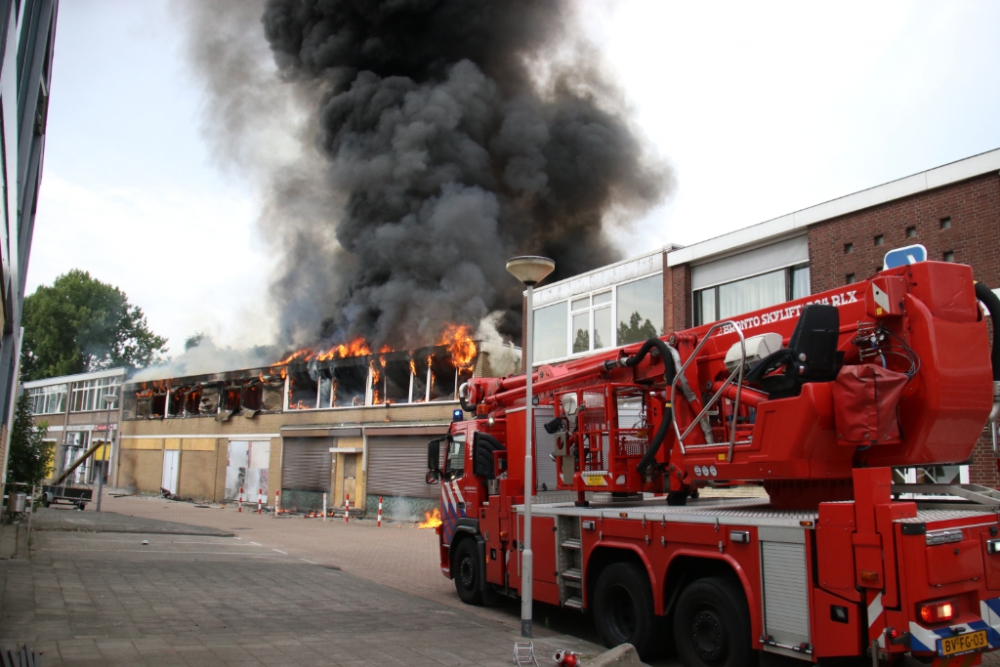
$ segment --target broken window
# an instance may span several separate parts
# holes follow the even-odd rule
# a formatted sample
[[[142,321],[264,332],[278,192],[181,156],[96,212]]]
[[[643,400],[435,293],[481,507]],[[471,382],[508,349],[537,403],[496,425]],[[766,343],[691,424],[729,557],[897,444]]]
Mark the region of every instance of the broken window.
[[[427,393],[428,387],[429,367],[425,358],[421,360],[417,358],[411,358],[408,363],[410,373],[412,378],[411,397],[411,402],[416,403],[426,402],[428,399]]]
[[[217,420],[222,421],[228,420],[231,416],[240,412],[242,408],[241,402],[242,394],[242,389],[245,384],[254,380],[247,381],[229,381],[222,389],[222,390]]]
[[[311,375],[307,367],[288,367],[288,410],[314,409],[317,407],[318,391],[317,381]]]
[[[320,369],[318,378],[319,396],[318,403],[319,407],[324,408],[332,407],[333,371],[329,368]]]
[[[202,389],[200,385],[194,385],[184,393],[183,411],[184,416],[196,415],[200,413],[200,409]]]
[[[265,379],[261,386],[261,409],[264,411],[282,411],[283,405],[284,381],[279,378],[268,379],[269,376],[265,376]]]
[[[439,348],[439,353],[429,356],[429,363],[431,371],[430,401],[445,401],[456,400],[456,388],[457,372],[448,355]]]
[[[333,380],[331,388],[331,406],[336,407],[364,406],[368,385],[369,370],[366,358],[352,358],[339,361],[333,368]]]
[[[136,391],[128,393],[134,393],[136,402],[135,413],[136,418],[161,418],[165,415],[167,393],[166,389],[157,383],[142,383]]]
[[[170,399],[168,403],[168,417],[184,417],[185,397],[186,393],[190,390],[190,386],[181,386],[170,390]]]
[[[384,365],[383,384],[385,402],[390,404],[411,402],[410,395],[410,387],[412,375],[410,368],[410,361],[407,357],[403,359],[388,359]]]

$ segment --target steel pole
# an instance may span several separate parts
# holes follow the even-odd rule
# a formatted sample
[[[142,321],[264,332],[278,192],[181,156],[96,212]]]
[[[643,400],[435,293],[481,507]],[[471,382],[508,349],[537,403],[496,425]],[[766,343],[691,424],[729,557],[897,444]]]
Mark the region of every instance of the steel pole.
[[[106,401],[108,408],[107,412],[106,425],[103,450],[105,455],[105,461],[107,461],[110,453],[109,439],[110,429],[111,401]],[[103,466],[96,466],[97,461],[95,453],[95,467],[98,467],[98,493],[96,511],[101,513],[101,504],[103,492],[104,471]]]
[[[533,285],[528,283],[526,305],[527,317],[526,338],[524,346],[526,381],[524,481],[524,532],[522,542],[521,631],[522,637],[528,638],[532,637],[532,614],[533,594],[532,587],[533,567],[532,536],[532,497],[534,489],[533,470],[533,403],[532,363],[533,333]]]

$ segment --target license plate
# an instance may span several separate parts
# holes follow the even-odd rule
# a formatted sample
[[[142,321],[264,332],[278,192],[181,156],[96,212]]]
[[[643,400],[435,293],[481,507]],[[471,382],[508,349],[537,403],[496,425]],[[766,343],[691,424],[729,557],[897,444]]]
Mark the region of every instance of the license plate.
[[[605,486],[608,484],[603,476],[599,475],[588,475],[584,476],[586,486]]]
[[[941,639],[939,644],[938,651],[939,656],[948,656],[977,651],[988,648],[987,632],[984,630]]]

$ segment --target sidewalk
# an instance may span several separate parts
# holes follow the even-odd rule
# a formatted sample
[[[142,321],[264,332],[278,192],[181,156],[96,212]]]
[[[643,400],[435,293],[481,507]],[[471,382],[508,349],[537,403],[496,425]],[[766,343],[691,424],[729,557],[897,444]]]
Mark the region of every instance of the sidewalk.
[[[36,530],[32,537],[31,560],[0,560],[0,646],[12,647],[25,642],[41,651],[44,666],[184,665],[194,667],[286,665],[416,665],[509,665],[518,630],[516,609],[480,609],[463,606],[437,567],[435,532],[356,521],[349,524],[242,514],[153,499],[105,499],[104,510],[131,510],[135,516],[53,509],[41,525],[74,530]],[[545,628],[540,619],[534,641],[540,665],[559,647],[590,655],[602,652],[602,647]],[[398,584],[408,578],[390,566],[407,562],[432,574],[429,582],[413,582],[412,588],[425,588],[448,604],[377,583],[379,576]],[[151,515],[173,516],[173,525],[159,524]],[[81,532],[78,527],[119,529],[115,532]],[[220,537],[213,533],[235,531],[235,537]],[[347,569],[365,571],[369,577],[356,576]],[[146,526],[155,532],[126,532]]]

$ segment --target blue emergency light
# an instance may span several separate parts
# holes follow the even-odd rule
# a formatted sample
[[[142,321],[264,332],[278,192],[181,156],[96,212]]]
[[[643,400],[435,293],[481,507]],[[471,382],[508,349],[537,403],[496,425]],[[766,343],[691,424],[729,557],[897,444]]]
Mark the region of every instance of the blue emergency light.
[[[453,412],[453,422],[458,422],[464,420],[464,409],[454,409]]]
[[[883,269],[890,269],[927,260],[927,250],[921,243],[912,245],[892,250],[886,253],[884,260],[884,265]]]

